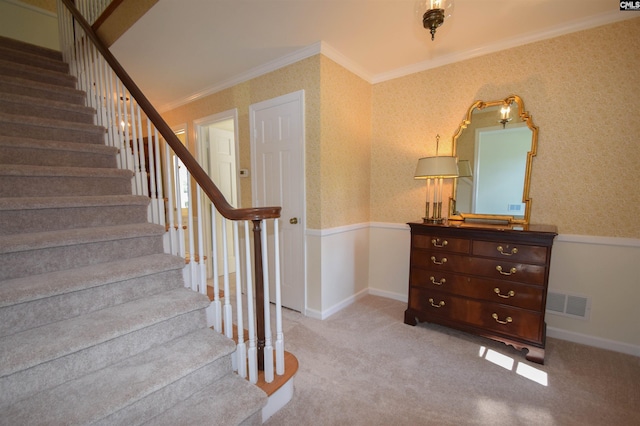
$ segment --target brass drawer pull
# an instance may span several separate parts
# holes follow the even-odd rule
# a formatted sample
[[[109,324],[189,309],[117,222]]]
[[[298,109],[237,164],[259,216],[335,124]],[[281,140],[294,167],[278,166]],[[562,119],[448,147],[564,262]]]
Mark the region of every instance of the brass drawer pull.
[[[502,246],[498,246],[497,249],[497,251],[501,254],[506,256],[510,256],[518,253],[518,249],[514,247],[510,252],[504,252],[504,248]]]
[[[494,288],[494,291],[499,297],[507,299],[506,298],[514,297],[515,296],[515,292],[512,290],[511,290],[505,295],[501,294],[501,291],[498,287]]]
[[[442,260],[441,261],[437,261],[435,256],[431,256],[431,260],[434,264],[439,265],[441,265],[447,262],[447,258],[446,257],[442,258]]]
[[[436,308],[440,308],[444,306],[445,304],[445,302],[444,301],[440,301],[437,305],[435,303],[434,305],[434,300],[433,298],[429,298],[430,305]]]
[[[499,264],[497,267],[496,265],[496,269],[501,275],[505,275],[508,276],[516,273],[517,271],[515,267],[512,267],[509,272],[504,272],[501,266]],[[432,259],[433,261],[433,256]]]
[[[497,322],[501,324],[507,324],[512,322],[513,320],[510,316],[506,317],[506,320],[504,321],[499,320],[498,317],[497,313],[493,313],[492,316],[493,319]]]
[[[446,283],[446,279],[442,278],[440,281],[436,282],[434,276],[431,276],[430,279],[431,283],[439,286]]]
[[[447,239],[446,241],[445,239],[440,245],[439,241],[441,240],[437,239],[432,239],[431,241],[433,246],[436,247],[441,248],[445,247],[448,243]]]

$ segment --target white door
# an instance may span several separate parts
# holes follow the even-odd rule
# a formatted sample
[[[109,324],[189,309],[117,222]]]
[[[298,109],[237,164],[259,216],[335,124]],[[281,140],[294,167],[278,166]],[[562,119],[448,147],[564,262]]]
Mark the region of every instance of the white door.
[[[256,104],[250,106],[251,131],[252,189],[255,207],[281,206],[280,233],[281,285],[282,305],[293,310],[303,311],[305,304],[305,246],[304,241],[305,219],[304,154],[304,91],[300,91]],[[273,275],[273,265],[269,265],[270,274]],[[275,301],[271,284],[272,293],[270,297]]]
[[[236,152],[237,148],[235,126],[235,110],[200,119],[195,121],[199,162],[232,207],[238,207],[237,171]],[[220,276],[223,271],[223,257],[222,218],[218,213],[216,217],[217,255],[217,271]],[[227,248],[228,272],[235,273],[235,261],[232,228],[232,221],[226,221],[227,237]],[[205,209],[205,235],[211,235],[211,206]],[[213,260],[210,254],[206,260],[207,270],[207,277],[211,279],[213,270]],[[212,253],[212,242],[210,237],[204,240],[206,253]]]

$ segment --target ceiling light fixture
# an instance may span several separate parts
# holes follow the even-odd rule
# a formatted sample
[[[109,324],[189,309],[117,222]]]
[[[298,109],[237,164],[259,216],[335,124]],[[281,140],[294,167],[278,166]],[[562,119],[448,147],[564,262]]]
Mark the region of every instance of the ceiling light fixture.
[[[453,10],[453,0],[427,0],[425,4],[428,8],[423,16],[423,27],[430,30],[432,42],[434,39],[437,28],[443,24],[446,18],[450,17]]]

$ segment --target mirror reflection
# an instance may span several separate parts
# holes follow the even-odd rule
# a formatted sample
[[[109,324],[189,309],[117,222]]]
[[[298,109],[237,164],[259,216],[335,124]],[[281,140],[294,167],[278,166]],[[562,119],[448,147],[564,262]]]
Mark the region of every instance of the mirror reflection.
[[[454,153],[458,158],[459,177],[455,180],[450,215],[450,219],[485,219],[502,220],[514,223],[529,223],[530,201],[528,195],[531,160],[535,153],[537,138],[537,131],[520,98],[514,95],[502,100],[488,102],[477,101],[470,108],[453,139]]]

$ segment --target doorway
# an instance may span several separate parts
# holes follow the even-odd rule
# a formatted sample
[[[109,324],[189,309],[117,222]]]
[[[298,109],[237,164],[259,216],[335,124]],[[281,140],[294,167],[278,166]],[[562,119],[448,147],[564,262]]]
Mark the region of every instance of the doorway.
[[[282,206],[279,231],[280,239],[281,300],[283,306],[300,312],[304,310],[306,297],[305,204],[304,147],[305,143],[304,124],[304,90],[251,105],[250,114],[252,177],[252,190],[253,202],[256,207],[275,206]],[[269,271],[272,275],[275,267],[269,264]],[[272,284],[270,298],[275,301]],[[273,235],[268,235],[269,241],[273,241]]]
[[[237,177],[238,173],[238,151],[237,110],[233,109],[199,119],[194,121],[196,140],[196,146],[197,160],[219,189],[231,206],[238,208],[239,192]],[[218,214],[210,200],[206,199],[203,219],[206,235],[211,235],[214,224],[217,244],[215,248],[216,256],[214,269],[214,263],[213,255],[206,257],[207,278],[212,278],[215,270],[219,276],[223,274],[224,250],[222,234],[223,223],[225,223],[227,239],[226,243],[228,272],[235,273],[235,254],[231,221],[225,220]],[[205,238],[205,249],[207,253],[213,253],[212,238]]]

